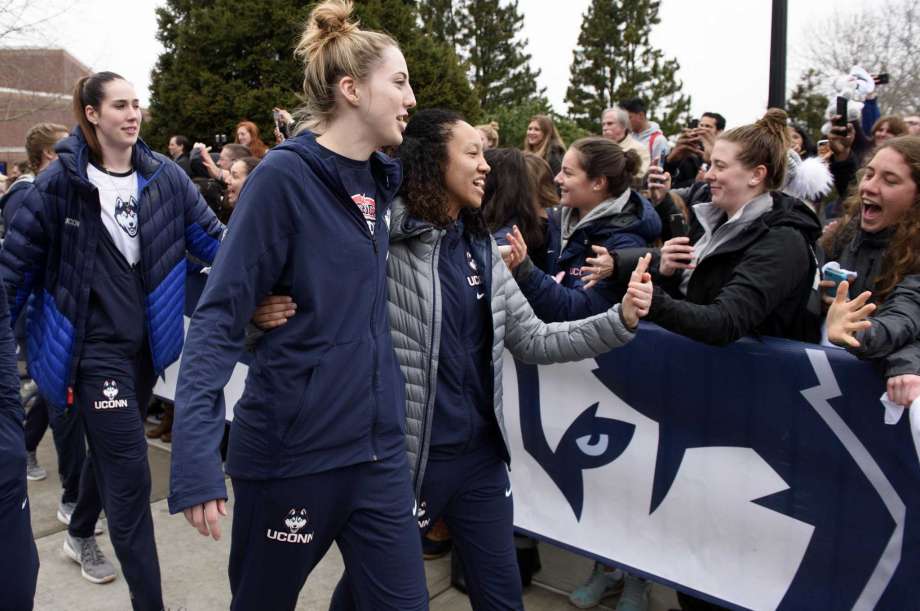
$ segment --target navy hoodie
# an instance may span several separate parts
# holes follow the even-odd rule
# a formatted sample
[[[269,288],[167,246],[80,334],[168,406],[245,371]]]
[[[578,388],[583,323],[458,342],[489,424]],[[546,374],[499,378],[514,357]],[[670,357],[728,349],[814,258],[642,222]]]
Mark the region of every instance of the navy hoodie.
[[[661,221],[651,204],[638,193],[631,191],[628,202],[621,213],[599,218],[581,226],[573,232],[564,249],[561,249],[561,226],[556,214],[551,214],[548,235],[546,273],[535,267],[522,265],[516,276],[522,292],[527,298],[538,317],[547,322],[579,320],[605,311],[622,298],[626,287],[605,280],[591,289],[584,291],[580,268],[586,264],[586,259],[595,255],[591,245],[603,246],[612,252],[617,249],[649,246],[661,233]],[[553,277],[561,271],[566,272],[560,284]]]
[[[391,341],[387,307],[386,264],[388,249],[387,211],[402,179],[399,165],[384,155],[375,153],[369,160],[377,189],[377,215],[374,235],[339,177],[336,155],[318,145],[314,135],[308,133],[288,140],[270,152],[248,178],[189,328],[177,386],[169,506],[173,513],[208,500],[227,497],[219,452],[225,416],[221,393],[244,347],[245,329],[256,307],[270,293],[291,295],[299,308],[284,326],[267,332],[255,348],[242,397],[235,406],[226,471],[237,479],[269,479],[293,477],[404,455],[405,399],[404,383]]]

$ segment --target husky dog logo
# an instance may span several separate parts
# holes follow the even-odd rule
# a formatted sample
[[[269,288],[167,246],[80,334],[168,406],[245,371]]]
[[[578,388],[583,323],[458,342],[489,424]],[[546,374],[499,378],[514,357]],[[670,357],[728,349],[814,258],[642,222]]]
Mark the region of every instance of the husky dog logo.
[[[105,380],[103,384],[103,393],[105,397],[109,400],[114,400],[117,396],[119,391],[115,380]]]
[[[271,528],[267,529],[266,534],[267,538],[278,542],[306,544],[311,543],[314,537],[314,532],[300,532],[308,525],[308,516],[305,508],[298,509],[294,508],[289,511],[283,520],[284,525],[288,528],[288,532],[279,531]]]
[[[417,507],[416,516],[419,528],[422,529],[426,528],[430,523],[430,519],[427,515],[427,503],[424,501]]]
[[[121,227],[129,236],[133,238],[137,236],[138,230],[137,202],[132,195],[127,202],[123,201],[120,196],[116,196],[115,219]]]
[[[469,267],[474,271],[472,272],[477,272],[478,268],[477,264],[469,251],[466,251],[466,256]]]
[[[292,534],[295,534],[307,525],[307,514],[305,509],[301,509],[299,512],[295,509],[291,509],[288,514],[284,522]]]
[[[104,400],[99,400],[94,402],[95,409],[112,409],[126,407],[128,406],[128,399],[117,399],[119,391],[116,381],[112,379],[105,379],[102,388],[102,393],[105,398]]]

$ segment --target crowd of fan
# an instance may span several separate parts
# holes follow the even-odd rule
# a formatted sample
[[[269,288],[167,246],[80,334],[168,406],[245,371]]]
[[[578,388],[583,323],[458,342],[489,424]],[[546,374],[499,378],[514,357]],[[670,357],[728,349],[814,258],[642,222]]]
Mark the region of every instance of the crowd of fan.
[[[604,311],[622,298],[637,260],[650,251],[656,294],[647,320],[701,342],[720,345],[753,335],[837,344],[878,365],[891,400],[908,407],[920,393],[920,115],[881,116],[871,97],[859,110],[830,116],[824,139],[816,143],[806,129],[789,121],[782,110],[772,109],[757,123],[729,129],[721,113],[706,112],[670,138],[647,115],[642,99],[626,100],[599,116],[602,135],[580,139],[567,148],[549,116],[532,117],[522,147],[499,147],[499,124],[478,125],[488,169],[482,208],[485,222],[499,245],[520,245],[529,255],[513,272],[536,313],[546,321],[574,320]],[[222,222],[228,223],[245,180],[269,150],[256,124],[243,120],[237,125],[233,143],[218,135],[212,147],[178,134],[169,139],[168,155],[186,171]],[[625,611],[646,608],[648,583],[599,563],[586,583],[570,595],[571,602],[582,609],[597,605],[604,596],[623,590],[618,609]],[[0,183],[0,195],[28,183],[55,159],[54,144],[69,133],[63,125],[37,124],[25,136],[28,161],[12,164]],[[36,480],[46,476],[34,454],[48,421],[40,409],[31,409],[27,421],[28,477]],[[432,558],[450,549],[449,532],[440,524],[425,539],[426,554]],[[274,138],[280,143],[295,127],[288,113],[275,108]],[[164,402],[161,422],[147,433],[169,443],[172,408]],[[709,604],[682,595],[683,609],[711,608]],[[538,569],[538,561],[521,561],[522,573]],[[16,210],[3,207],[3,220],[9,222]]]

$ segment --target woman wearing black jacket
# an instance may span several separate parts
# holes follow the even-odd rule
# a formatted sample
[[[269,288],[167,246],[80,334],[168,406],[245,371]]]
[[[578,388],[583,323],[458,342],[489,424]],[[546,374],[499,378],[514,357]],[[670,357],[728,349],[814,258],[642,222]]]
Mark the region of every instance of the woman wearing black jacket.
[[[657,287],[648,319],[672,331],[709,344],[723,345],[749,334],[776,336],[806,341],[818,340],[817,318],[805,315],[812,289],[816,265],[812,248],[821,231],[816,215],[801,201],[776,191],[782,186],[786,168],[786,114],[773,108],[758,123],[730,130],[719,137],[713,149],[712,166],[706,175],[713,201],[693,206],[690,236],[673,238],[662,246],[657,276],[662,285]]]

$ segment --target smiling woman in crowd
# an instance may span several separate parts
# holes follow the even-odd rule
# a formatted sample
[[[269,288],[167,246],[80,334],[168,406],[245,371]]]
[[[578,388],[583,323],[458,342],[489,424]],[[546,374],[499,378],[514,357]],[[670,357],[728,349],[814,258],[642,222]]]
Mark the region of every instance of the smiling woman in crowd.
[[[841,283],[827,316],[828,340],[845,347],[861,358],[872,359],[878,363],[886,380],[889,398],[904,406],[909,406],[920,394],[920,190],[920,137],[905,136],[885,141],[866,166],[857,190],[849,202],[845,216],[821,241],[823,257],[829,261],[837,261],[843,269],[856,272],[856,277]],[[851,301],[846,300],[848,294],[857,296]],[[825,288],[833,283],[824,282]]]
[[[554,176],[560,171],[563,156],[565,152],[565,145],[553,121],[548,115],[534,115],[528,124],[523,147],[524,152],[533,153],[547,161]]]

